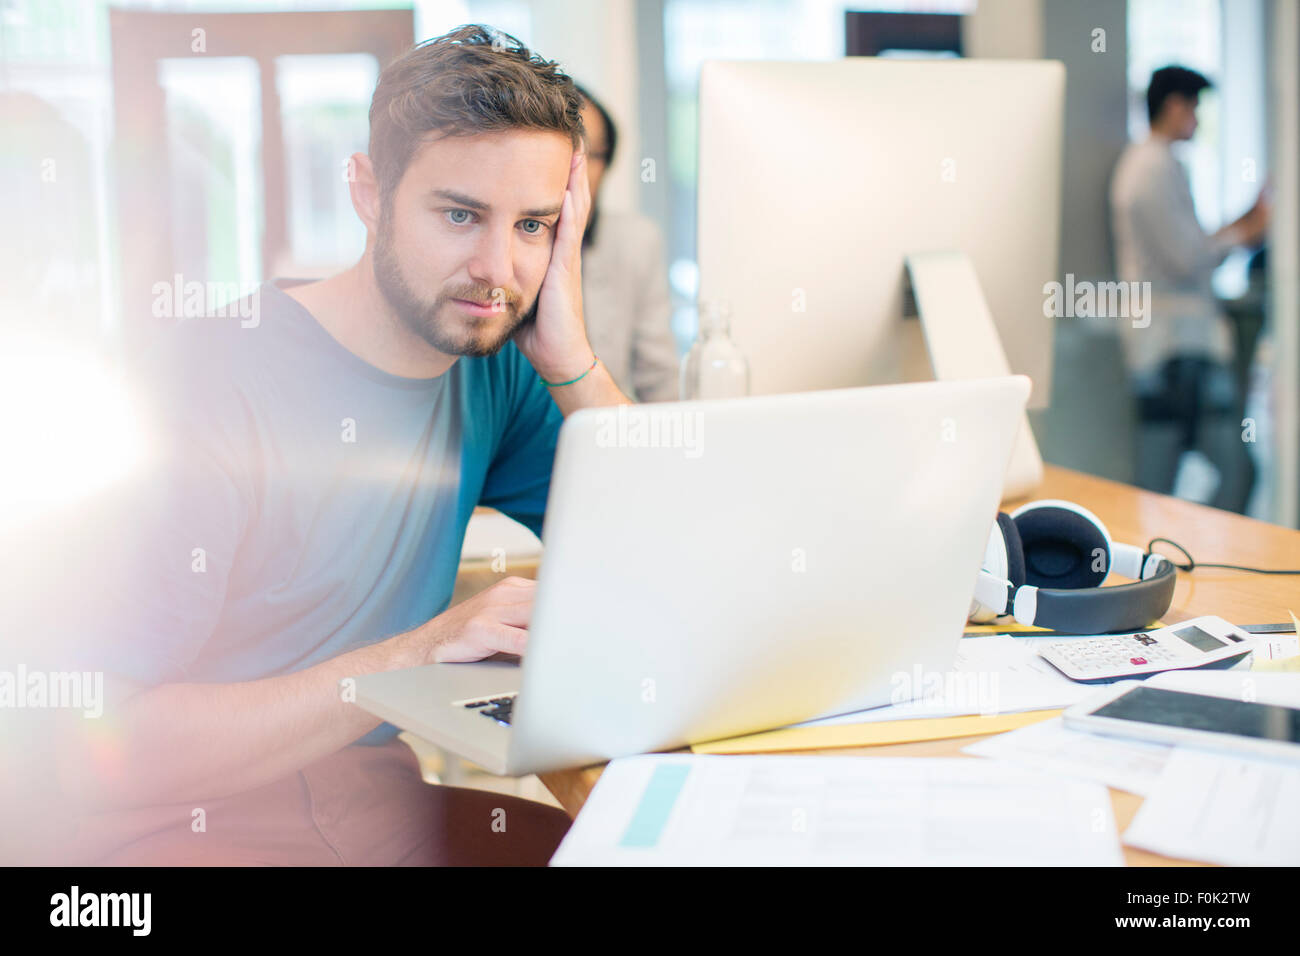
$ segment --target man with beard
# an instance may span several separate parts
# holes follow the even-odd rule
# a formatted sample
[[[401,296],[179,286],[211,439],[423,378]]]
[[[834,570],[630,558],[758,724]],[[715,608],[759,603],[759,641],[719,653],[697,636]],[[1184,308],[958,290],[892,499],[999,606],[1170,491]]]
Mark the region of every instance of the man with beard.
[[[368,232],[365,252],[355,266],[322,282],[267,282],[259,292],[257,324],[205,318],[180,324],[151,363],[157,455],[120,535],[126,549],[110,606],[78,654],[77,667],[109,674],[105,719],[92,733],[71,733],[58,749],[60,787],[79,805],[78,856],[110,864],[235,863],[343,864],[546,863],[568,825],[564,813],[529,801],[422,783],[414,757],[388,727],[350,703],[345,678],[360,673],[525,652],[534,582],[510,577],[448,611],[465,526],[476,504],[493,505],[539,532],[560,421],[574,409],[627,402],[588,345],[582,313],[580,250],[590,200],[582,144],[581,99],[569,77],[510,37],[472,25],[411,49],[383,71],[371,102],[369,154],[352,157],[351,199]]]

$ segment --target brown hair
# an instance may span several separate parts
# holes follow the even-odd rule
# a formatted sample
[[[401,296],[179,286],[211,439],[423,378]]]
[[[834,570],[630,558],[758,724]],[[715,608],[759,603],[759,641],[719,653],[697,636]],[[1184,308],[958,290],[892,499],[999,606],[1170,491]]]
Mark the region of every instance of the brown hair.
[[[429,133],[456,136],[516,129],[550,130],[568,135],[577,149],[584,135],[581,119],[582,99],[572,80],[556,64],[533,53],[513,36],[483,25],[464,25],[442,36],[426,40],[402,54],[382,71],[369,110],[371,157],[385,204],[389,202],[408,164]]]

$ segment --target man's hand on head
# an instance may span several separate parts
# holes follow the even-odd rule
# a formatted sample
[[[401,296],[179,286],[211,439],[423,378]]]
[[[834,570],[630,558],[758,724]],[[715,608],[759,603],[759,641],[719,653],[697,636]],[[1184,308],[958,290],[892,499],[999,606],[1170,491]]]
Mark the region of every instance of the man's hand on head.
[[[566,382],[583,374],[592,364],[595,357],[588,342],[583,313],[581,280],[581,253],[582,241],[591,205],[585,150],[574,152],[548,268],[538,295],[536,319],[515,334],[515,342],[542,378],[550,382]]]

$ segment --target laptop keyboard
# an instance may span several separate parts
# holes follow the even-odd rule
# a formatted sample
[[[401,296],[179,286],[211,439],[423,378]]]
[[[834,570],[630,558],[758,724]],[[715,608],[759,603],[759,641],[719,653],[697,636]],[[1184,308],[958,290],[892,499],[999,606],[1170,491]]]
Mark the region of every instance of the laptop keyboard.
[[[516,694],[510,693],[497,696],[470,700],[463,703],[464,707],[468,709],[477,709],[480,714],[490,718],[505,726],[510,726],[512,710]]]

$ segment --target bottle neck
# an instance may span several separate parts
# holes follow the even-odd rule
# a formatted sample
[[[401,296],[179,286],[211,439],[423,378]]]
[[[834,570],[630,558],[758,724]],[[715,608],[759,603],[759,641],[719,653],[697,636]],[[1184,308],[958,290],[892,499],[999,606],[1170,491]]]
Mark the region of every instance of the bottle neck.
[[[711,310],[700,313],[699,320],[699,338],[704,339],[718,337],[729,338],[730,328],[729,316],[723,312]]]

